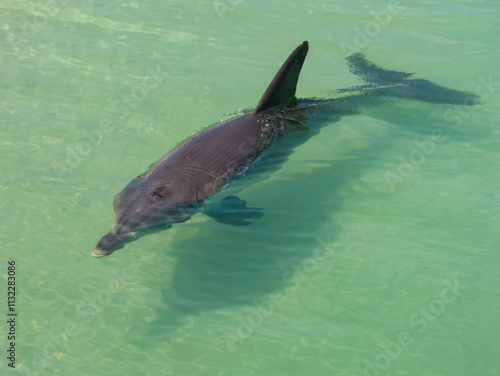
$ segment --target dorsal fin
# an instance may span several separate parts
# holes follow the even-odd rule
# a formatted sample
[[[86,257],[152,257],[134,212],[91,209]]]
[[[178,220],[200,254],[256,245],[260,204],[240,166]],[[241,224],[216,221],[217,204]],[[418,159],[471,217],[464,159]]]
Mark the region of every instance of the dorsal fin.
[[[285,105],[292,105],[296,102],[295,94],[297,83],[301,69],[308,51],[308,42],[304,41],[294,50],[282,66],[268,87],[257,106],[255,112],[263,111],[276,106]]]

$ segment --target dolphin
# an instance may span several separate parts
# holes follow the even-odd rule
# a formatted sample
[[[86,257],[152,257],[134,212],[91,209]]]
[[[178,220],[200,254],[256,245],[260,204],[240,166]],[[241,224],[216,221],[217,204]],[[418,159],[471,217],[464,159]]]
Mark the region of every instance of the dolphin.
[[[297,99],[295,95],[298,78],[309,48],[308,42],[304,41],[291,54],[281,67],[254,109],[221,123],[208,127],[182,142],[166,155],[155,163],[145,172],[133,179],[114,199],[115,222],[107,234],[101,238],[92,252],[93,257],[103,257],[121,248],[128,242],[149,232],[171,227],[172,224],[186,221],[200,211],[208,198],[220,190],[261,156],[277,138],[297,129],[307,131],[306,123],[318,110],[333,114],[354,113],[359,103],[376,103],[393,97],[459,105],[473,105],[479,102],[479,96],[442,87],[424,79],[410,79],[410,74],[383,69],[370,62],[361,54],[357,53],[347,58],[351,71],[365,80],[367,85],[338,90],[340,96],[332,99]],[[247,219],[260,217],[263,213],[258,209],[246,207],[246,203],[235,196],[230,196],[221,201],[222,215],[212,208],[204,213],[221,222],[243,225],[251,223]]]

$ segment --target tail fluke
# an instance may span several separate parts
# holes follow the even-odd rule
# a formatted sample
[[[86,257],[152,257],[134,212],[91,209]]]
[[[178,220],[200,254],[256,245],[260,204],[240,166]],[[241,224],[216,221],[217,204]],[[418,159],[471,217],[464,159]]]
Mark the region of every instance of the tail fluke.
[[[382,89],[385,95],[409,99],[419,100],[434,103],[465,105],[473,105],[479,102],[480,96],[464,92],[439,86],[430,81],[422,79],[408,79],[412,74],[401,72],[387,70],[377,66],[373,63],[369,61],[360,53],[356,53],[347,58],[351,72],[361,77],[375,88]]]
[[[383,83],[386,84],[400,81],[412,75],[413,73],[408,74],[408,73],[394,71],[390,71],[377,66],[373,63],[369,61],[360,53],[356,53],[346,58],[349,64],[351,72],[363,78],[367,82],[373,84],[379,84]]]

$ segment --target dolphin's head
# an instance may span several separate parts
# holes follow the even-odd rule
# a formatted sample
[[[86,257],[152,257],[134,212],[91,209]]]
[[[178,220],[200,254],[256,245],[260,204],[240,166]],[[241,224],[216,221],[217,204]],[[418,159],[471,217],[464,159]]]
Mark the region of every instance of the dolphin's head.
[[[115,213],[115,223],[110,230],[98,243],[92,252],[93,257],[102,257],[110,254],[116,250],[124,247],[125,243],[145,234],[150,228],[159,229],[163,229],[166,224],[182,222],[190,218],[189,209],[184,205],[179,204],[179,200],[172,188],[167,185],[152,185],[138,184],[135,178],[128,186],[115,196],[113,205]]]

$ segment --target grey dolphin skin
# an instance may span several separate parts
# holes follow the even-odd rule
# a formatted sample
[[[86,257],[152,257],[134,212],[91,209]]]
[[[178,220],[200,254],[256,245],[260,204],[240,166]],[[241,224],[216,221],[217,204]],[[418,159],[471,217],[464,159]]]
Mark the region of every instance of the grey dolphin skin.
[[[353,113],[361,103],[378,103],[392,97],[461,105],[472,105],[478,103],[479,96],[441,87],[424,79],[409,79],[409,74],[386,70],[368,61],[360,54],[355,54],[347,58],[351,71],[365,80],[368,85],[339,90],[336,93],[353,93],[331,99],[297,99],[295,95],[298,78],[308,51],[308,42],[304,41],[295,49],[282,66],[268,87],[255,109],[224,122],[207,128],[187,139],[158,161],[148,170],[131,181],[114,199],[115,222],[108,233],[99,241],[92,254],[95,258],[105,256],[123,247],[125,243],[151,231],[162,229],[187,220],[193,215],[199,212],[205,200],[220,190],[251,164],[279,137],[297,128],[308,129],[303,125],[318,111],[334,114]],[[227,213],[240,212],[239,224],[249,224],[244,219],[259,217],[263,214],[245,207],[246,203],[231,195],[222,201],[227,215],[218,221],[229,223]]]

